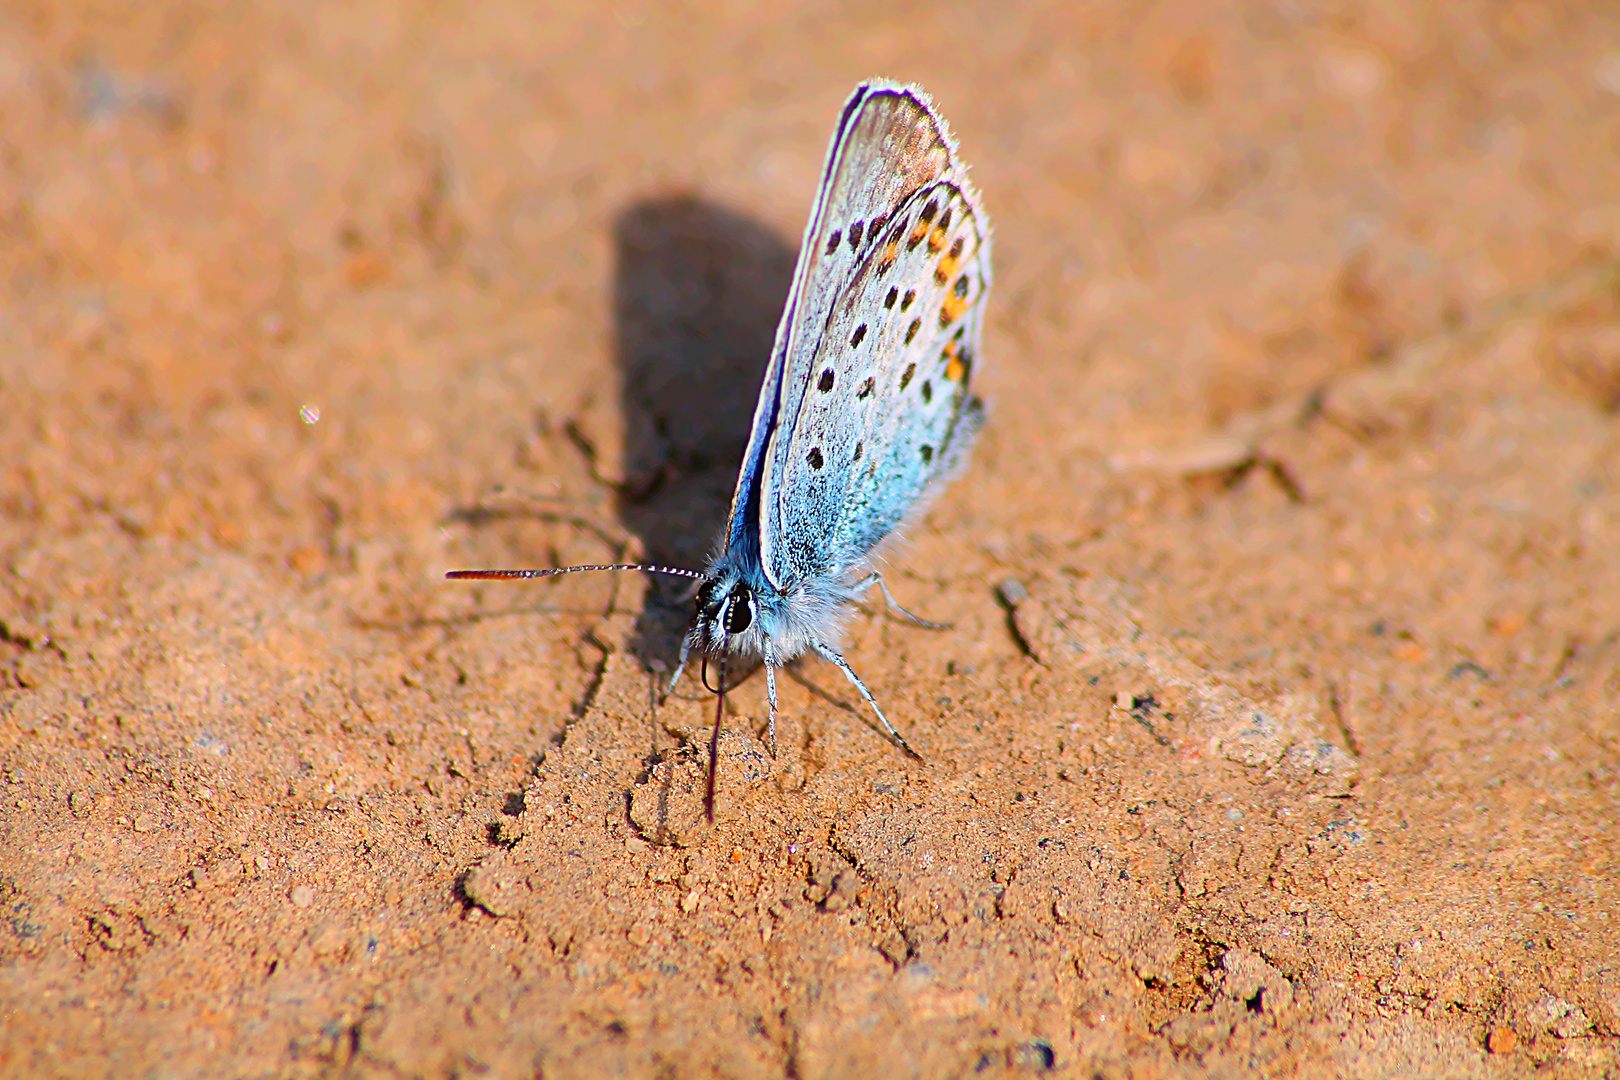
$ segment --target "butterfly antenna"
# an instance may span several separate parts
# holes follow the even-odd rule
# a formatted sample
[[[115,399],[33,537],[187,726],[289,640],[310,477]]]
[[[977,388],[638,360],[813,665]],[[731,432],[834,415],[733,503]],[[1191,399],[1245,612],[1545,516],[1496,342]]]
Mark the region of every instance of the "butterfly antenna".
[[[577,572],[635,570],[676,576],[701,581],[705,575],[700,572],[682,568],[644,564],[591,564],[538,570],[496,569],[462,570],[446,572],[447,579],[468,580],[504,580],[541,578]]]

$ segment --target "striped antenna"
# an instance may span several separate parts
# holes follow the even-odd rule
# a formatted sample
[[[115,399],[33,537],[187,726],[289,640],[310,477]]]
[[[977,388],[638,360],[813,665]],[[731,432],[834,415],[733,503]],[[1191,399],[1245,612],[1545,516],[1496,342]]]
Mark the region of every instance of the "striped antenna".
[[[605,571],[634,570],[671,575],[696,580],[703,580],[706,576],[700,572],[687,569],[655,565],[633,564],[592,564],[540,570],[492,569],[451,571],[446,574],[448,579],[471,580],[502,580],[539,578],[586,571]]]

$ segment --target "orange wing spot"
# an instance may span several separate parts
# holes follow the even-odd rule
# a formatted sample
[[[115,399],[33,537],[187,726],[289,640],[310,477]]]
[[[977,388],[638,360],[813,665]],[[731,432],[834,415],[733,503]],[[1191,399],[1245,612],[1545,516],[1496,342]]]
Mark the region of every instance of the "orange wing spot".
[[[944,328],[962,316],[968,306],[965,300],[954,295],[947,298],[941,306],[939,316],[939,325]]]
[[[941,259],[934,272],[934,278],[937,284],[944,285],[957,272],[959,265],[959,260],[949,255],[945,255]]]
[[[935,226],[928,236],[928,245],[930,252],[937,253],[943,249],[947,235],[946,230],[939,226]]]
[[[907,249],[912,250],[929,234],[929,228],[927,222],[920,218],[912,230],[907,241]]]
[[[950,355],[945,370],[945,378],[952,382],[961,382],[967,373],[967,366],[958,355]]]
[[[886,273],[896,261],[898,252],[898,239],[894,239],[887,244],[881,253],[877,262],[876,270],[879,275]]]

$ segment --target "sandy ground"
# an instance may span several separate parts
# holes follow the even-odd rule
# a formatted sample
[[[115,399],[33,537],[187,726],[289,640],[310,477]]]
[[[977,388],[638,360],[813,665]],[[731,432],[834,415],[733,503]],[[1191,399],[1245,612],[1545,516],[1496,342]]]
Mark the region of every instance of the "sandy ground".
[[[1617,1076],[1620,1054],[1620,11],[1608,4],[1520,3],[804,4],[789,13],[500,2],[425,7],[17,1],[0,10],[0,1062],[6,1077],[897,1076]],[[954,628],[924,631],[869,609],[853,620],[848,654],[926,761],[900,756],[825,663],[803,662],[785,679],[781,755],[763,752],[763,679],[728,695],[713,825],[700,814],[714,700],[694,680],[654,707],[688,610],[674,585],[606,574],[525,586],[446,583],[447,568],[644,558],[701,562],[721,519],[829,129],[849,88],[872,73],[923,81],[957,129],[998,231],[997,274],[978,381],[992,415],[970,467],[886,562],[897,600]]]

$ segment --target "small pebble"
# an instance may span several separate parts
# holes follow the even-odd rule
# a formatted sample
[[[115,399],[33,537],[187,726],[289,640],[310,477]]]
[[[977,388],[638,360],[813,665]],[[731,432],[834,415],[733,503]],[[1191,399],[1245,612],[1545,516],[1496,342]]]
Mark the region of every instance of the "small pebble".
[[[308,908],[313,904],[316,894],[314,888],[306,883],[291,888],[289,898],[293,905],[300,908]]]
[[[1016,608],[1029,597],[1028,589],[1021,581],[1009,577],[997,584],[997,591],[1000,598],[1009,608]]]

